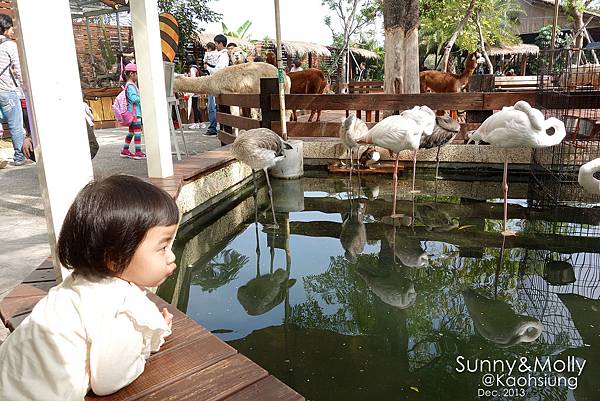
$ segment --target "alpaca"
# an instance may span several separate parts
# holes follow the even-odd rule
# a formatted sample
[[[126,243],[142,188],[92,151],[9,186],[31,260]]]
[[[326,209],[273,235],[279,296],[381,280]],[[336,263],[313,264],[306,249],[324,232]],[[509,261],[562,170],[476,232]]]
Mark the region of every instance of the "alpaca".
[[[242,49],[238,47],[234,47],[231,52],[230,57],[230,58],[232,65],[242,64],[246,62],[247,55]]]
[[[216,96],[222,94],[260,94],[260,78],[277,78],[277,69],[271,65],[261,62],[254,62],[230,66],[222,69],[209,76],[195,77],[176,76],[174,82],[174,90],[178,92],[184,92]],[[289,93],[291,82],[288,77],[285,84],[286,93]]]
[[[429,90],[436,93],[444,93],[461,92],[467,85],[471,76],[479,64],[483,62],[484,60],[479,53],[475,52],[468,55],[463,73],[459,75],[435,70],[422,71],[419,75],[420,79],[420,92],[425,93]]]
[[[200,77],[194,77],[176,76],[174,82],[174,91],[181,92],[203,94],[214,96],[222,94],[260,94],[260,78],[277,78],[278,69],[266,63],[256,62],[229,66],[217,71],[213,75]],[[291,82],[288,76],[286,77],[285,86],[285,93],[290,93]],[[235,106],[231,106],[231,115],[240,115],[239,107]],[[257,109],[251,109],[252,118],[259,119],[259,114]]]
[[[287,75],[291,80],[290,94],[322,94],[327,84],[325,77],[322,71],[315,68],[309,68],[302,71],[288,73]],[[311,122],[314,115],[316,114],[317,123],[320,119],[321,110],[311,110],[311,113],[307,122]],[[296,109],[292,110],[292,120],[297,121]]]

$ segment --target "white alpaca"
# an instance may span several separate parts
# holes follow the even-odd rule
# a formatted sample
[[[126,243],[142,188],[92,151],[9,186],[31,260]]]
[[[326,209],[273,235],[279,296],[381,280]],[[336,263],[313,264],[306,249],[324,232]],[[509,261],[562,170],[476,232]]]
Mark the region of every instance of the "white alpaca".
[[[231,64],[235,65],[240,64],[242,64],[246,62],[247,55],[242,49],[238,47],[234,47],[231,52],[230,56]]]
[[[260,78],[277,78],[277,68],[269,64],[260,62],[253,62],[226,67],[209,76],[195,77],[176,76],[174,82],[174,90],[178,92],[184,92],[210,95],[214,96],[222,94],[260,94]],[[291,83],[290,79],[286,75],[285,88],[285,93],[289,94]],[[238,116],[241,114],[238,106],[231,106],[231,114]],[[259,119],[258,109],[251,109],[252,118]]]

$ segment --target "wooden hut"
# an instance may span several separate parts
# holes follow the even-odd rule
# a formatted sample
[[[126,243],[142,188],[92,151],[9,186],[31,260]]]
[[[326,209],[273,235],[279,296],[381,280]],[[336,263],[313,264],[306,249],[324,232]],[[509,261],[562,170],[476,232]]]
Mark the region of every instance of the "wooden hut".
[[[520,44],[516,45],[499,47],[492,47],[487,51],[493,66],[496,70],[500,69],[505,76],[512,69],[515,75],[527,76],[527,63],[532,58],[537,57],[539,50],[538,46],[530,44]]]

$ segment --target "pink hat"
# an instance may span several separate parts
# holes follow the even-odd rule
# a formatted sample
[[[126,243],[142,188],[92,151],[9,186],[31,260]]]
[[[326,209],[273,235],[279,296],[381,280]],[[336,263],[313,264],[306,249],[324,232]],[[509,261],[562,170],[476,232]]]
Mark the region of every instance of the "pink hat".
[[[137,72],[137,65],[134,63],[130,63],[126,65],[124,69],[125,72]]]

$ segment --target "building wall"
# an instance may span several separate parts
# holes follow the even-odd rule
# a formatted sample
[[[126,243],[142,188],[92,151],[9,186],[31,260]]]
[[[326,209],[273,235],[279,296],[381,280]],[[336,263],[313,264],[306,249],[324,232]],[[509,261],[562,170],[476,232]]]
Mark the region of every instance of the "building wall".
[[[519,4],[525,13],[525,15],[519,19],[521,24],[518,28],[518,33],[522,35],[527,34],[535,33],[539,32],[542,27],[553,24],[554,14],[554,5],[552,4],[537,0],[518,0]],[[558,25],[563,29],[570,29],[571,25],[561,8],[559,14]],[[596,17],[588,26],[588,29],[598,27],[600,27],[600,18]],[[584,18],[587,22],[589,15]]]
[[[73,25],[77,55],[77,59],[80,67],[80,75],[83,87],[93,87],[97,86],[94,78],[94,72],[92,64],[92,58],[90,55],[90,48],[86,26],[85,22],[74,22]],[[104,37],[101,25],[90,23],[90,33],[89,38],[91,42],[91,46],[94,62],[96,66],[95,75],[101,75],[107,73],[104,70],[104,62],[99,44]],[[119,49],[119,43],[117,25],[104,25],[107,37],[109,39],[111,48],[116,56]],[[125,50],[132,46],[132,34],[131,27],[125,26],[120,27],[121,40]],[[116,73],[116,63],[109,72]]]

